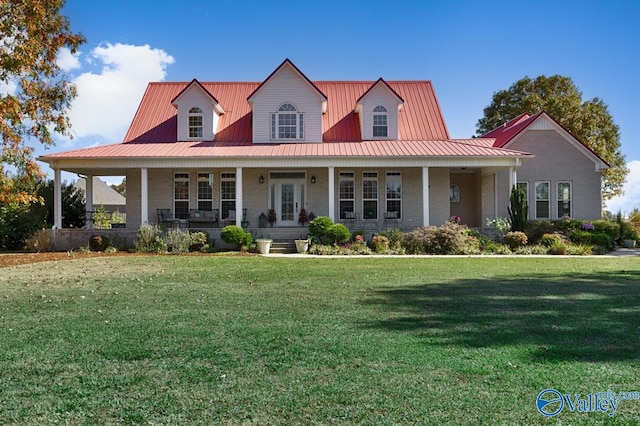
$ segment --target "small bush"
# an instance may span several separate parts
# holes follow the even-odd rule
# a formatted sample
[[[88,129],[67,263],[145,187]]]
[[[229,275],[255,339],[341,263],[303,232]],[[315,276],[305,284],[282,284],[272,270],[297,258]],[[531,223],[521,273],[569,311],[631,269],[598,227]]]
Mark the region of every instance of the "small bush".
[[[511,223],[510,223],[508,218],[500,217],[494,219],[486,218],[486,226],[495,229],[498,239],[501,240],[503,239],[505,234],[510,231],[511,227]]]
[[[389,228],[378,233],[377,235],[385,237],[389,240],[389,248],[392,250],[397,250],[401,249],[404,233],[400,229],[396,228]]]
[[[596,232],[591,234],[591,238],[590,242],[594,245],[599,246],[607,250],[613,249],[614,241],[609,234],[602,232]]]
[[[315,241],[320,242],[327,242],[327,232],[328,228],[334,224],[332,220],[327,216],[318,216],[313,220],[309,222],[308,228],[309,234]]]
[[[25,244],[25,250],[33,252],[48,252],[53,250],[53,241],[50,230],[45,229],[40,229],[32,235],[26,239]]]
[[[390,246],[390,242],[388,238],[382,235],[374,235],[371,240],[370,245],[372,250],[377,253],[384,253],[389,251]]]
[[[111,245],[109,238],[103,235],[92,235],[89,239],[88,246],[91,251],[104,251]]]
[[[594,233],[584,230],[577,230],[572,232],[569,236],[570,241],[576,244],[591,244]]]
[[[549,254],[556,255],[565,255],[567,252],[567,246],[565,242],[560,239],[555,239],[551,244],[549,247]]]
[[[469,235],[466,227],[460,225],[454,222],[447,222],[439,227],[431,226],[416,229],[403,235],[403,246],[409,254],[467,254],[478,249],[478,240],[474,237]]]
[[[249,247],[253,240],[252,235],[241,228],[235,225],[229,225],[225,226],[221,232],[221,238],[225,243],[229,244],[233,244],[237,245],[241,247]]]
[[[551,247],[554,243],[563,241],[563,237],[561,234],[557,233],[554,233],[550,234],[545,234],[540,238],[539,243],[540,244],[547,247]]]
[[[592,223],[594,227],[595,233],[604,233],[608,235],[611,242],[610,244],[614,244],[619,239],[620,233],[620,225],[616,221],[610,220],[597,220]]]
[[[348,241],[351,235],[349,230],[344,224],[338,223],[334,223],[326,229],[326,238],[335,244],[339,244]]]
[[[514,232],[508,232],[504,237],[505,244],[506,244],[513,250],[517,249],[526,245],[528,241],[527,235],[524,232],[516,231]]]
[[[515,254],[522,255],[545,255],[549,254],[549,248],[540,244],[533,245],[529,245],[518,247],[514,252]]]
[[[137,232],[137,236],[135,242],[135,247],[138,252],[151,253],[161,253],[166,252],[167,248],[166,245],[161,236],[161,228],[156,225],[151,225],[147,224],[139,228]]]
[[[207,233],[199,231],[191,231],[190,234],[191,238],[191,242],[189,247],[189,251],[196,252],[207,252],[210,250],[209,237]]]
[[[163,239],[169,253],[178,254],[183,254],[188,252],[191,244],[191,238],[189,232],[181,230],[182,229],[173,228],[168,230],[166,234]]]

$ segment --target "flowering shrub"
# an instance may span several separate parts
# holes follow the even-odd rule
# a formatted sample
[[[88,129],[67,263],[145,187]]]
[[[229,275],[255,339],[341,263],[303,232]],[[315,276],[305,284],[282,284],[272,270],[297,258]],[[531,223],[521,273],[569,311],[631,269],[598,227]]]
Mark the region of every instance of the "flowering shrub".
[[[539,243],[544,246],[549,247],[553,245],[557,242],[563,242],[564,240],[563,236],[561,234],[557,233],[547,233],[549,234],[545,234],[540,238]]]
[[[165,252],[167,248],[166,245],[161,237],[161,230],[159,226],[155,225],[150,225],[146,224],[138,229],[137,236],[135,243],[136,250],[140,252],[155,253],[160,253]]]
[[[590,232],[595,230],[595,226],[590,223],[586,222],[580,225],[580,229],[583,231],[585,231]]]

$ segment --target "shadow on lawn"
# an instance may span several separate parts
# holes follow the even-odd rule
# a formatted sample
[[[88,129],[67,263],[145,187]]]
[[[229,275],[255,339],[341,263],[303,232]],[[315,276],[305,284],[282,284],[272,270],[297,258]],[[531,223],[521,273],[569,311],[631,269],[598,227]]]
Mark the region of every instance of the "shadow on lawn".
[[[367,303],[379,304],[386,314],[386,319],[366,324],[371,327],[420,333],[431,344],[466,347],[496,347],[518,345],[533,345],[532,360],[561,361],[590,361],[633,360],[640,359],[639,339],[640,331],[640,272],[619,271],[615,273],[591,273],[587,274],[515,276],[454,281],[375,291]]]

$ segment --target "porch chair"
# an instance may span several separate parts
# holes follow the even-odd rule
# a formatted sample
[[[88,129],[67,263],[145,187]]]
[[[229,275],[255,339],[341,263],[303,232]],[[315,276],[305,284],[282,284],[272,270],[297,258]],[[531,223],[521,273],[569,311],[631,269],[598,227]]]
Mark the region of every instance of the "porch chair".
[[[389,211],[384,213],[384,218],[385,226],[387,226],[390,224],[397,226],[399,218],[399,212],[397,211]]]
[[[229,210],[228,213],[228,217],[224,219],[224,222],[225,226],[228,225],[235,225],[236,221],[236,210]],[[246,224],[246,226],[248,226],[247,215],[247,208],[243,208],[243,213],[241,222],[242,224]]]
[[[171,209],[157,209],[158,220],[158,224],[162,227],[168,227],[179,226],[180,219],[174,217],[173,213],[172,213]]]
[[[360,225],[360,214],[353,211],[344,211],[345,221],[345,222],[349,222],[352,226],[356,224],[356,222],[359,227]]]

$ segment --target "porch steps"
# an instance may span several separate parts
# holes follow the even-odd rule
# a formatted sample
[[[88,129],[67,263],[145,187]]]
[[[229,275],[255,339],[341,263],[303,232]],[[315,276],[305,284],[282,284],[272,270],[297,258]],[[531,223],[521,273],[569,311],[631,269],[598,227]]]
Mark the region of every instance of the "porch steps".
[[[274,240],[271,245],[269,253],[274,254],[284,254],[295,253],[297,252],[295,242],[288,240]]]

